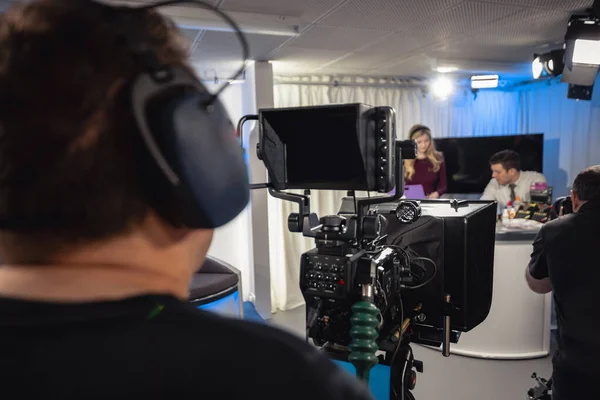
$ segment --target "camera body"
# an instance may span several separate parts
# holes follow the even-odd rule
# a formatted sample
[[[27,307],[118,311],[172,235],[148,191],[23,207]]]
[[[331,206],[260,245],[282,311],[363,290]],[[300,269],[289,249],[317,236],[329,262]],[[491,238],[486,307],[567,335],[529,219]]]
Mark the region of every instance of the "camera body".
[[[379,338],[389,338],[401,322],[402,314],[399,294],[403,284],[411,284],[412,278],[406,257],[392,247],[376,244],[366,245],[362,249],[351,242],[334,239],[328,238],[316,238],[317,247],[302,255],[300,267],[300,285],[307,307],[307,335],[319,346],[329,343],[347,347],[351,341],[350,333],[351,327],[352,305],[361,300],[363,294],[362,290],[365,285],[372,285],[373,302],[379,310]],[[344,231],[347,220],[351,224],[356,221],[356,216],[352,216],[348,219],[342,216],[330,216],[321,219],[324,231]],[[379,230],[384,224],[384,218],[380,216],[374,218],[370,215],[369,219],[374,220],[372,227]]]

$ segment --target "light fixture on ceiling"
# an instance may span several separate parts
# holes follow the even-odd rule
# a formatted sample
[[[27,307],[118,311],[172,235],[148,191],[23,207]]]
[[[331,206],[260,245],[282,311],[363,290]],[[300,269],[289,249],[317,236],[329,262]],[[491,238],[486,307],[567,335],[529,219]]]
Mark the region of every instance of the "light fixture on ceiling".
[[[430,90],[434,97],[440,99],[446,99],[453,93],[454,89],[454,84],[451,79],[445,76],[441,76],[434,80],[430,85]]]
[[[590,13],[581,15],[574,15],[570,18],[565,38],[565,69],[563,74],[562,81],[571,84],[582,86],[593,86],[600,67],[600,15],[595,14],[598,11],[590,10]],[[594,7],[597,9],[600,8],[600,0],[596,0]]]
[[[542,54],[534,54],[534,59],[532,63],[532,74],[534,79],[538,79],[544,76],[557,76],[563,73],[564,67],[564,57],[565,51],[561,49],[555,50]]]
[[[454,72],[458,70],[458,67],[454,66],[446,65],[448,66],[438,66],[435,70],[440,73],[449,73]]]
[[[498,75],[475,75],[471,77],[471,89],[481,89],[494,88],[498,87],[499,77]]]
[[[291,37],[298,36],[302,22],[300,19],[293,17],[242,12],[228,11],[227,15],[233,19],[244,33],[277,36],[287,36]],[[162,8],[159,12],[173,20],[179,28],[213,31],[235,32],[227,23],[211,10],[193,6],[170,6]],[[124,0],[106,0],[105,2],[112,5],[125,5],[135,7],[140,5],[140,1]]]

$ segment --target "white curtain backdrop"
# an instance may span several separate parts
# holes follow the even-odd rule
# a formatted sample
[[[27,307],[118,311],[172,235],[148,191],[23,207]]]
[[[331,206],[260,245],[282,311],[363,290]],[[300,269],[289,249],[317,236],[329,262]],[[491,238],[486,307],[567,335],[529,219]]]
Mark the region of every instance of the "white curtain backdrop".
[[[335,86],[333,77],[312,77],[286,78],[285,83],[275,84],[275,105],[279,107],[302,106],[358,102],[376,106],[393,106],[397,113],[397,135],[400,140],[406,138],[409,128],[417,122],[430,126],[434,137],[481,136],[538,133],[545,133],[544,154],[544,173],[557,196],[567,194],[570,184],[578,172],[590,165],[600,164],[600,92],[592,102],[567,99],[567,85],[555,81],[536,83],[509,89],[480,91],[476,97],[468,90],[458,92],[450,100],[440,101],[424,95],[422,89],[387,85],[384,79],[348,77],[335,79],[339,84]],[[273,234],[284,239],[284,257],[271,273],[273,309],[288,310],[304,303],[299,288],[299,266],[301,254],[314,247],[314,242],[297,233],[290,233],[284,223]],[[321,216],[337,213],[344,192],[322,191],[312,191],[311,210]],[[281,215],[283,221],[287,221],[288,214],[296,211],[293,203],[278,201],[272,203],[272,211]]]

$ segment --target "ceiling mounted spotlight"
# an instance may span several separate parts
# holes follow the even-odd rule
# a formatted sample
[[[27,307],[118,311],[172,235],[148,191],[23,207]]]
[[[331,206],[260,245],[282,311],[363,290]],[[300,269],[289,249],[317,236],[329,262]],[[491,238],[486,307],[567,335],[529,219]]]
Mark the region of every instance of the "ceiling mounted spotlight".
[[[564,57],[565,51],[562,49],[558,49],[542,54],[534,54],[534,59],[532,63],[532,74],[534,79],[538,79],[544,76],[557,76],[563,73],[564,65]]]
[[[543,63],[540,56],[536,55],[534,55],[534,59],[532,63],[532,74],[534,79],[538,79],[541,78],[544,70]]]
[[[559,50],[554,50],[548,53],[549,55],[549,59],[546,64],[545,68],[549,75],[553,76],[557,76],[563,73],[564,67],[564,61],[565,49],[557,49]]]
[[[600,0],[595,0],[594,9],[589,14],[577,15],[571,16],[565,37],[565,69],[563,74],[562,81],[572,84],[584,86],[593,86],[600,67],[600,15],[597,14],[600,7]]]

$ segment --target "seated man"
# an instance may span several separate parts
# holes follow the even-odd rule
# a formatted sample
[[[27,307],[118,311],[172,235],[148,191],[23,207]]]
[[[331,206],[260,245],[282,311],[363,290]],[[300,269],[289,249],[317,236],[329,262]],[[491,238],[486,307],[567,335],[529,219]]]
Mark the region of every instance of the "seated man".
[[[526,271],[526,279],[529,286],[536,293],[545,294],[553,290],[558,324],[558,349],[553,360],[553,400],[562,400],[596,398],[597,382],[600,377],[600,315],[597,297],[600,268],[598,268],[598,246],[600,242],[600,164],[589,168],[579,173],[573,184],[571,195],[574,213],[565,216],[545,224],[539,232],[534,242],[530,263]]]
[[[532,171],[521,171],[520,155],[512,150],[503,150],[493,155],[489,161],[492,172],[492,178],[481,196],[481,200],[494,200],[498,202],[499,207],[504,208],[510,200],[513,204],[518,196],[521,201],[531,201],[530,192],[530,187],[536,183],[546,183],[546,178],[541,173]]]
[[[45,0],[14,7],[0,17],[0,254],[4,263],[0,268],[0,387],[4,397],[74,399],[245,399],[249,398],[324,399],[370,399],[366,386],[340,369],[305,341],[266,325],[226,319],[198,310],[186,302],[191,278],[205,258],[213,233],[212,229],[194,229],[171,225],[150,199],[155,195],[137,156],[142,152],[141,133],[134,119],[128,81],[146,71],[104,17],[82,0]],[[132,19],[137,34],[147,38],[158,61],[186,69],[187,56],[170,24],[155,12],[148,10]]]

